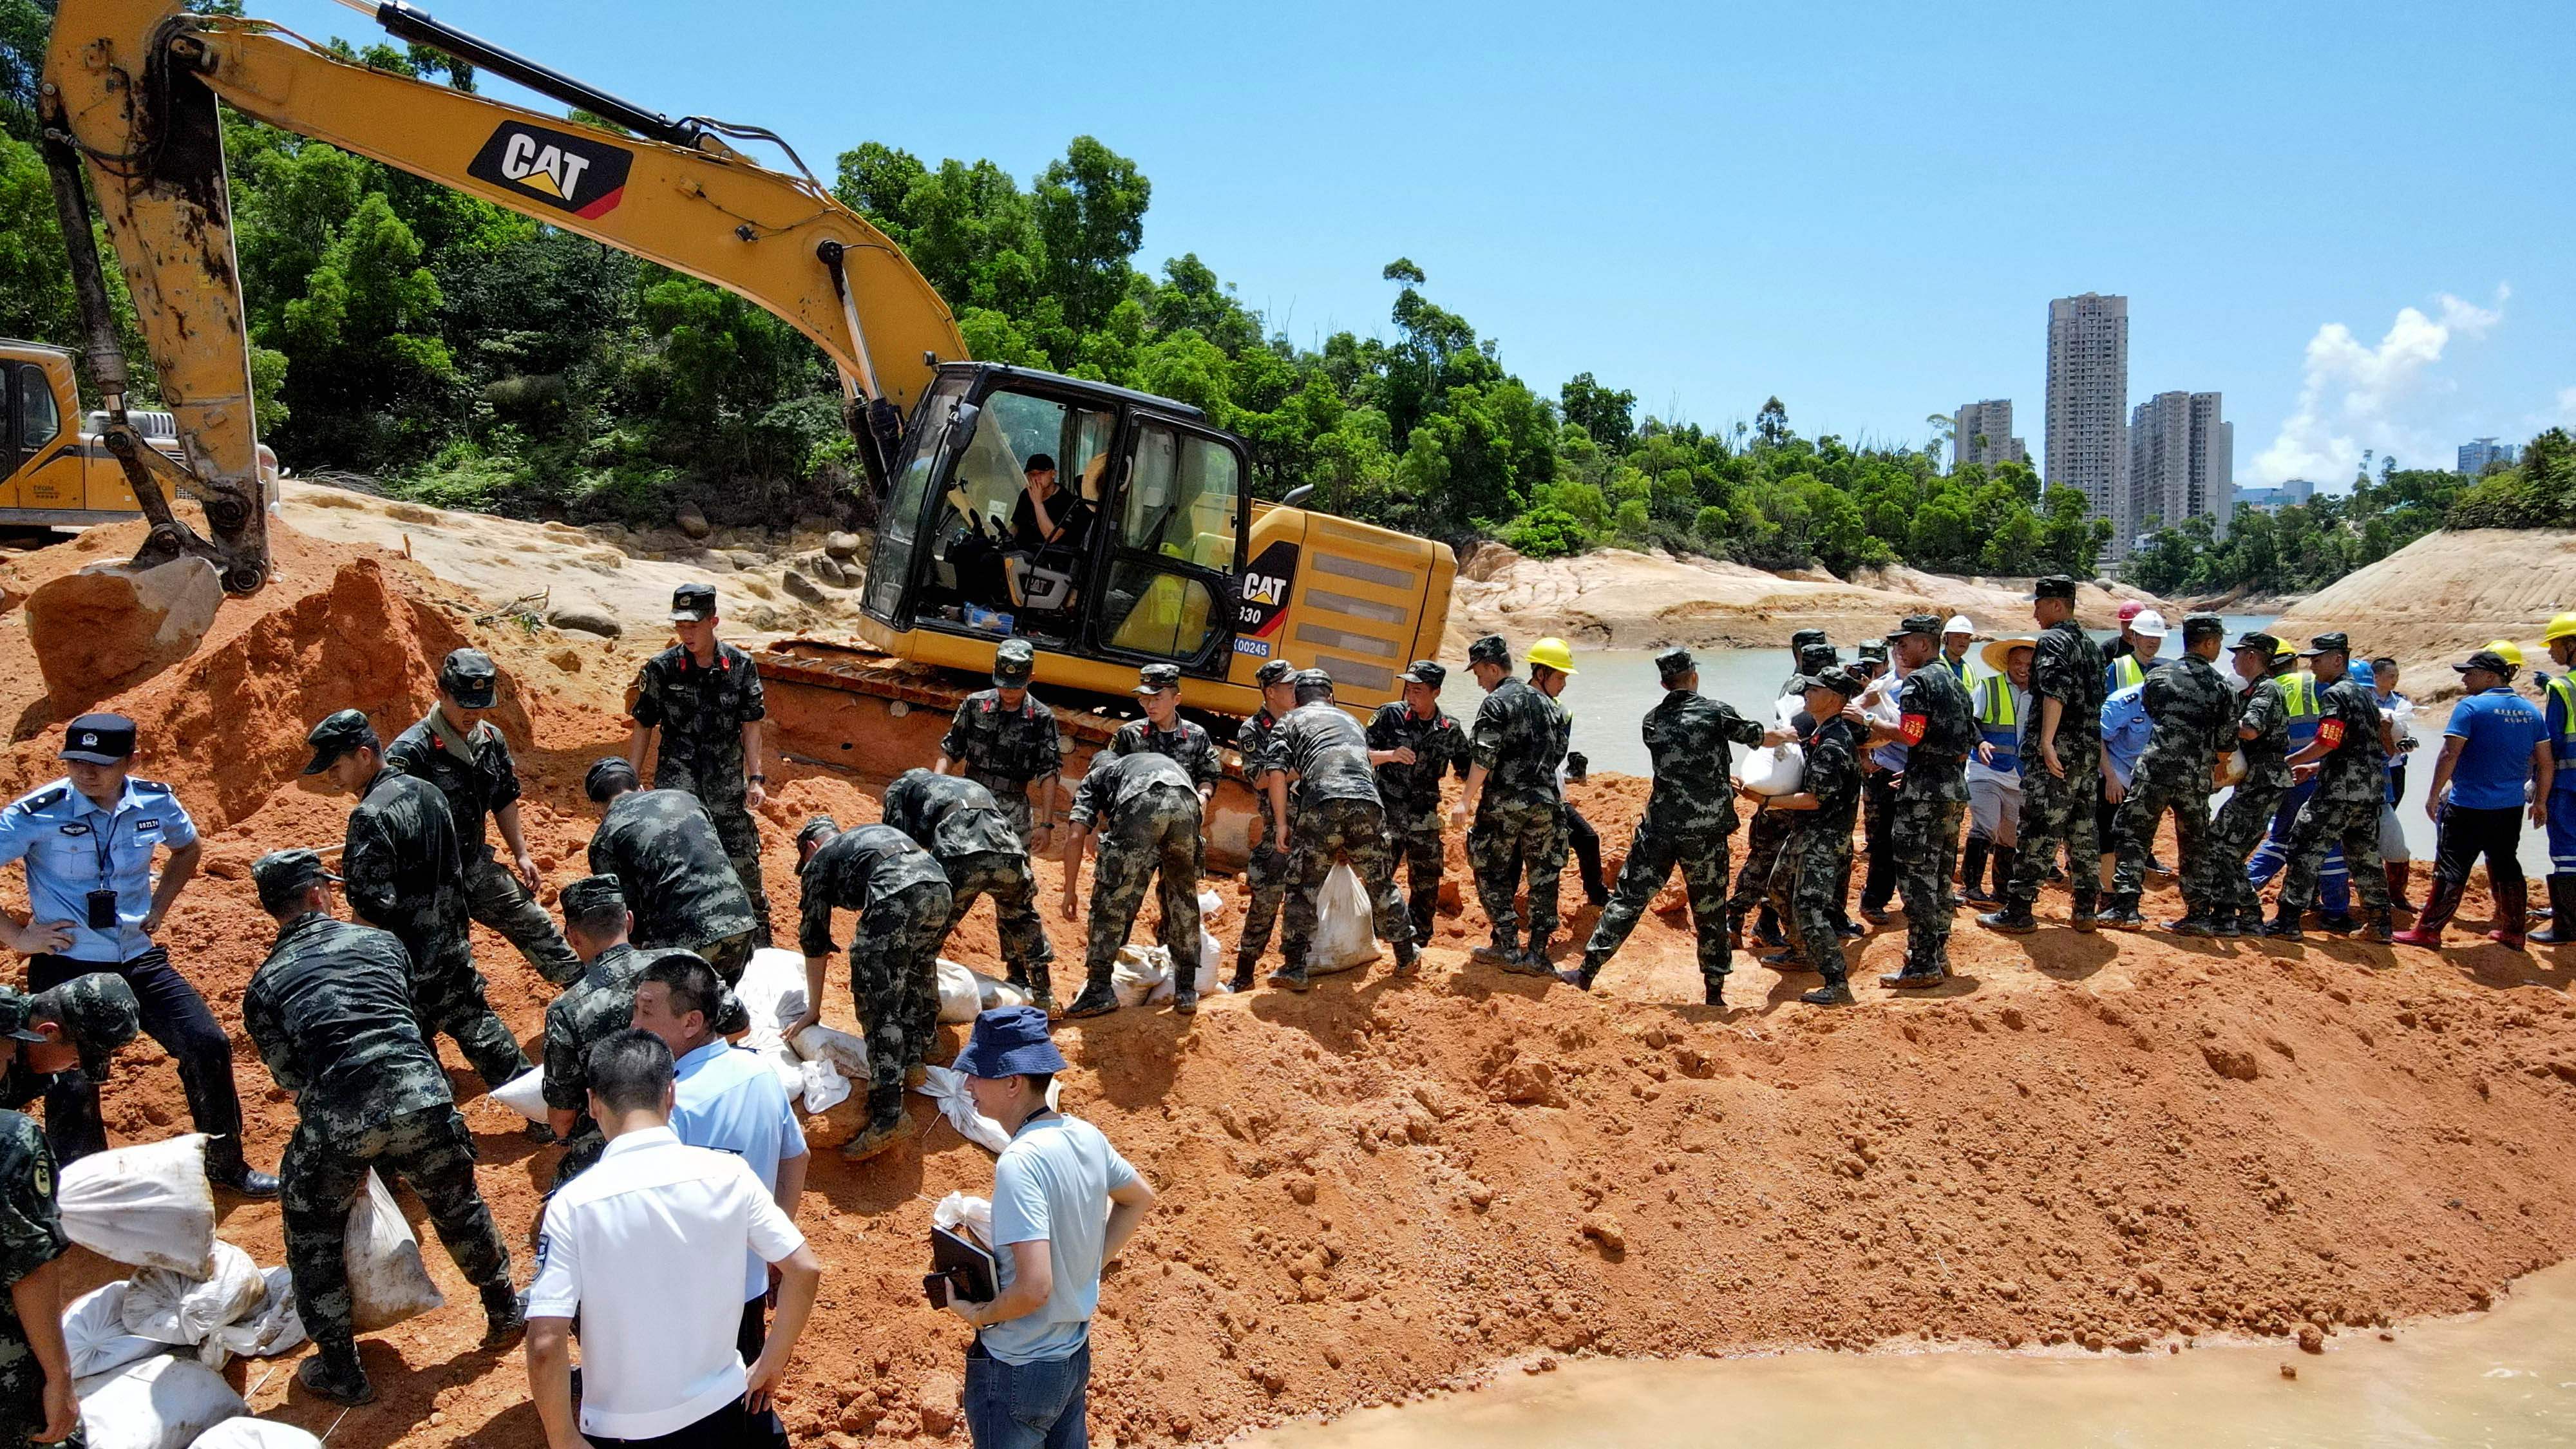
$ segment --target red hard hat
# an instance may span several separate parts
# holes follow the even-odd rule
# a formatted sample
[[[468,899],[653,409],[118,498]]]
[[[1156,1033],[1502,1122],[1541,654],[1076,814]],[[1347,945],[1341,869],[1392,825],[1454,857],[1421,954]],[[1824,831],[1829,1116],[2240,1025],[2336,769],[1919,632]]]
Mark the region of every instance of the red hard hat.
[[[2117,612],[2117,618],[2123,624],[2128,624],[2147,608],[2143,602],[2133,600],[2121,604]]]

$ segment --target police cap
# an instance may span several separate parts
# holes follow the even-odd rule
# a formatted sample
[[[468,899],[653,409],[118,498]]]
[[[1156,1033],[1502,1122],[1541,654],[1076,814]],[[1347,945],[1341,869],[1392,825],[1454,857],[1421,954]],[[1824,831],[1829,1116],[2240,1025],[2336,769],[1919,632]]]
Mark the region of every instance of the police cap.
[[[1472,664],[1494,664],[1508,669],[1512,663],[1512,655],[1509,646],[1500,635],[1488,634],[1477,639],[1469,646],[1468,657]]]
[[[120,764],[132,756],[136,739],[136,724],[129,718],[115,713],[90,713],[78,717],[67,727],[64,741],[57,753],[58,758],[105,765]]]
[[[2217,614],[2197,613],[2185,617],[2182,624],[2182,633],[2186,643],[2205,638],[2223,638],[2225,630],[2223,620]]]
[[[460,648],[450,653],[442,665],[439,676],[440,687],[453,698],[459,706],[470,709],[490,708],[495,702],[497,671],[494,661],[484,652],[474,648]]]
[[[1155,663],[1142,666],[1139,671],[1138,682],[1133,692],[1140,696],[1156,694],[1168,689],[1176,689],[1180,681],[1180,673],[1177,666],[1169,663]]]
[[[381,750],[380,741],[372,725],[361,711],[352,708],[340,710],[328,715],[309,732],[307,742],[313,749],[313,756],[301,773],[308,776],[322,773],[343,755],[358,749]]]
[[[615,794],[640,787],[640,779],[632,763],[623,756],[608,756],[595,761],[586,772],[584,779],[584,793],[594,803],[604,803]]]
[[[990,675],[997,685],[1007,688],[1018,688],[1026,685],[1034,672],[1034,647],[1028,640],[1015,638],[1003,641],[997,648]]]
[[[674,591],[670,618],[674,622],[698,622],[714,617],[717,611],[716,591],[710,583],[691,582],[679,585]]]
[[[252,874],[262,907],[273,914],[299,902],[312,885],[323,882],[338,882],[343,878],[328,870],[318,852],[301,848],[267,852],[252,864]]]
[[[1433,660],[1414,660],[1404,672],[1402,677],[1405,681],[1422,684],[1437,692],[1445,685],[1446,668]]]
[[[2077,582],[2070,576],[2060,574],[2041,577],[2036,581],[2032,597],[2033,601],[2056,598],[2071,601],[2076,597]]]
[[[1255,673],[1256,684],[1264,688],[1291,680],[1297,671],[1289,661],[1279,658],[1274,658],[1264,662]]]

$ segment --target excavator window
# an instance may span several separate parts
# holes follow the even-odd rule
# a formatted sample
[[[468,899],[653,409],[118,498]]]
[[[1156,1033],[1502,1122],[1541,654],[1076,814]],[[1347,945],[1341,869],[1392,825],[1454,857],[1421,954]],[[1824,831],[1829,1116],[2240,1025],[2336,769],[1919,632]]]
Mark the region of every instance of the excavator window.
[[[17,445],[22,454],[32,453],[56,437],[60,430],[60,414],[47,375],[41,367],[22,363],[18,368]]]
[[[924,606],[953,621],[972,622],[969,608],[1012,614],[1023,632],[1055,633],[1036,614],[1069,613],[1075,605],[1074,589],[1086,572],[1083,526],[1066,526],[1068,510],[1075,510],[1084,469],[1109,445],[1117,421],[1113,410],[1083,408],[1033,393],[1004,390],[991,393],[981,403],[978,424],[951,471],[942,518],[933,543],[932,591],[924,596]],[[1061,527],[1055,540],[1021,538],[1015,522],[1029,486],[1028,464],[1042,457],[1055,463],[1055,489],[1048,508]],[[1033,591],[1032,569],[1051,576]]]
[[[1125,491],[1118,503],[1118,550],[1110,575],[1105,633],[1112,648],[1182,661],[1196,661],[1224,624],[1218,605],[1218,581],[1234,570],[1241,480],[1241,461],[1231,449],[1213,439],[1150,421],[1137,427]]]

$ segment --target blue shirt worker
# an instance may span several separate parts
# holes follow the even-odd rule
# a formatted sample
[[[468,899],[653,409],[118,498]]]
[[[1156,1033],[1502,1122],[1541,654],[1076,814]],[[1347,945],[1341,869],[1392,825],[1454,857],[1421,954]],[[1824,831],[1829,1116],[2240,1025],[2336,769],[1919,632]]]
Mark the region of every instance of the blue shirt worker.
[[[2426,798],[2426,812],[2439,826],[2431,895],[2413,927],[2393,938],[2403,944],[2438,947],[2444,926],[2457,910],[2476,859],[2484,854],[2499,923],[2486,937],[2517,951],[2525,948],[2528,885],[2518,860],[2519,837],[2526,809],[2534,826],[2545,824],[2556,768],[2542,710],[2510,689],[2514,666],[2499,653],[2483,648],[2453,667],[2462,677],[2464,695],[2451,714]]]
[[[2545,729],[2554,764],[2551,787],[2545,794],[2547,840],[2550,862],[2547,884],[2552,913],[2551,924],[2527,938],[2533,943],[2554,945],[2576,940],[2576,679],[2564,673],[2541,679]],[[2564,670],[2576,667],[2576,611],[2555,616],[2545,629],[2544,640],[2552,661]]]
[[[999,1296],[980,1304],[950,1296],[947,1308],[978,1331],[966,1364],[963,1409],[975,1449],[1081,1449],[1087,1442],[1088,1324],[1097,1307],[1100,1275],[1151,1209],[1156,1195],[1095,1126],[1048,1106],[1049,1087],[1068,1063],[1049,1038],[1046,1014],[1030,1006],[984,1011],[957,1060],[977,1110],[1012,1135],[995,1166],[992,1221]]]
[[[636,985],[632,1025],[661,1039],[675,1058],[675,1097],[669,1125],[683,1144],[730,1153],[749,1165],[788,1222],[794,1222],[810,1159],[800,1122],[780,1080],[763,1055],[731,1045],[713,1026],[724,990],[710,965],[688,953],[669,953],[647,967]],[[736,1348],[746,1363],[757,1361],[767,1342],[766,1310],[776,1287],[776,1270],[756,1253],[749,1253]],[[785,1449],[788,1432],[773,1409],[753,1416],[748,1434],[767,1449]]]
[[[199,994],[152,939],[173,904],[197,871],[202,849],[196,828],[171,787],[129,774],[138,736],[135,722],[121,715],[94,712],[72,720],[58,753],[69,773],[0,810],[0,862],[24,860],[31,911],[25,924],[0,913],[0,944],[28,955],[28,988],[36,993],[89,973],[109,973],[124,979],[139,1005],[142,1027],[173,1056],[196,1129],[209,1137],[206,1163],[209,1180],[249,1198],[275,1198],[279,1180],[248,1167],[241,1140],[242,1118],[228,1037]],[[64,1164],[107,1147],[95,1079],[83,1069],[57,1075],[46,1096],[46,1125],[53,1153]],[[157,883],[151,867],[158,851],[169,855]]]

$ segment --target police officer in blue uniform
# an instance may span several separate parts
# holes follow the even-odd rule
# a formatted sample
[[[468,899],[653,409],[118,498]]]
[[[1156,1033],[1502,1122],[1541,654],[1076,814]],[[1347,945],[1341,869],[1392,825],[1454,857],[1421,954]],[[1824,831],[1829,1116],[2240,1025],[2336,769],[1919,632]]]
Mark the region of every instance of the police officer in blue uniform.
[[[196,1129],[209,1137],[206,1165],[210,1181],[251,1198],[276,1197],[278,1178],[250,1168],[242,1154],[242,1119],[228,1038],[200,995],[151,938],[197,869],[202,849],[196,828],[170,786],[130,776],[137,726],[125,716],[97,712],[73,719],[58,753],[69,773],[0,809],[0,863],[24,859],[32,911],[24,925],[0,913],[0,944],[29,955],[28,989],[39,992],[83,975],[108,972],[125,980],[139,1006],[142,1027],[174,1057]],[[56,1158],[65,1163],[107,1147],[96,1083],[83,1071],[58,1075],[46,1098],[46,1126]],[[157,883],[151,870],[155,854],[166,849],[169,857]]]

